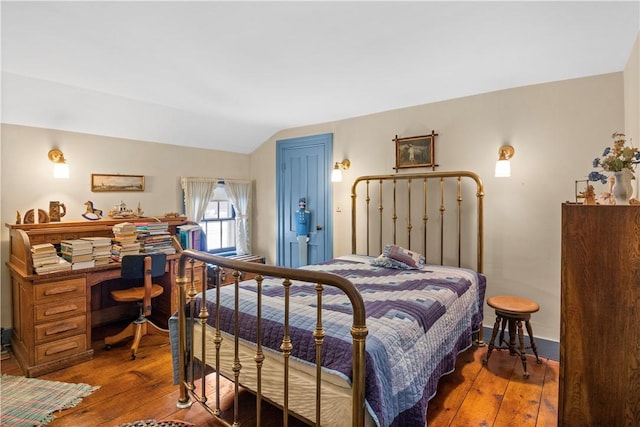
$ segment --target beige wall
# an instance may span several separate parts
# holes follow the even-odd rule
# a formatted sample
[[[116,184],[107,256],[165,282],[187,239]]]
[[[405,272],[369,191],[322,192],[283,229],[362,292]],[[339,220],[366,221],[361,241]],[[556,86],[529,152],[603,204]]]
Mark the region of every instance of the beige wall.
[[[3,124],[1,130],[1,168],[1,212],[2,232],[1,251],[2,279],[0,297],[2,327],[11,327],[11,305],[10,276],[5,263],[8,259],[9,249],[9,233],[4,223],[15,223],[17,210],[23,215],[26,210],[39,208],[47,210],[50,199],[66,203],[67,213],[63,221],[82,220],[81,214],[85,212],[84,202],[92,200],[96,207],[105,211],[122,201],[132,208],[136,208],[140,204],[146,215],[158,216],[168,212],[182,212],[182,198],[179,181],[180,176],[204,176],[224,178],[249,179],[249,155],[209,150],[185,148],[176,146],[29,127],[16,126]],[[145,176],[145,191],[129,193],[91,193],[90,188],[90,178],[92,173],[132,174]],[[63,151],[70,169],[70,180],[52,179],[53,164],[47,159],[47,152],[56,145]]]
[[[254,249],[274,261],[276,252],[275,151],[276,140],[332,132],[334,139],[334,161],[350,158],[352,167],[343,174],[344,182],[334,185],[334,256],[350,253],[350,185],[358,175],[393,173],[395,159],[393,138],[420,135],[435,130],[439,135],[436,141],[436,159],[440,170],[471,170],[480,174],[485,184],[485,271],[488,277],[488,296],[509,293],[534,298],[542,307],[532,321],[536,335],[556,341],[559,336],[561,202],[574,200],[574,180],[587,178],[592,161],[609,144],[611,132],[624,128],[623,73],[598,76],[519,88],[418,106],[350,119],[281,131],[251,155],[252,178],[256,180],[258,213]],[[493,178],[493,172],[500,145],[507,142],[515,147],[511,178]],[[485,325],[493,324],[493,312],[485,310]]]

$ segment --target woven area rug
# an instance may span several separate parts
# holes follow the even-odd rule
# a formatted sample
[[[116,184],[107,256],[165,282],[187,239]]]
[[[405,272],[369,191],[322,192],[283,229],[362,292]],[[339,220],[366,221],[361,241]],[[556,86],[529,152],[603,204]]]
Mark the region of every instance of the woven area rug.
[[[195,425],[187,422],[174,420],[163,421],[159,421],[151,419],[146,420],[140,420],[129,423],[121,424],[116,427],[195,427]]]
[[[0,387],[1,401],[0,405],[1,419],[0,426],[25,427],[42,426],[52,421],[54,412],[76,406],[81,400],[99,388],[85,384],[77,384],[42,380],[30,378],[2,375],[0,379]]]

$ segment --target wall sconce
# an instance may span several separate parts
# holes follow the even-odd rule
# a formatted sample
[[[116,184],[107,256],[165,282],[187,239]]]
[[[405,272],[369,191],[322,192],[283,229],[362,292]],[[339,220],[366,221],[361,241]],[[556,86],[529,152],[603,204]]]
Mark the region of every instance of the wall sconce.
[[[332,171],[331,177],[331,181],[334,182],[341,182],[342,180],[342,170],[348,170],[350,166],[350,161],[347,159],[345,159],[341,162],[336,162]]]
[[[63,154],[61,150],[57,149],[53,149],[48,152],[48,159],[54,163],[54,178],[58,178],[69,179],[69,169]]]
[[[511,175],[510,158],[514,156],[515,151],[513,147],[509,145],[505,145],[499,148],[499,158],[496,163],[495,170],[495,177],[510,177]]]

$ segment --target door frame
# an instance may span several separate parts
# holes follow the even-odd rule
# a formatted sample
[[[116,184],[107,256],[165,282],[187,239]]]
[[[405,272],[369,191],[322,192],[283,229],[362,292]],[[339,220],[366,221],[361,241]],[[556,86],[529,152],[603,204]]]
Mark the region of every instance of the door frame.
[[[290,214],[291,206],[285,202],[284,185],[284,173],[286,166],[284,160],[286,151],[294,148],[298,150],[307,146],[320,146],[324,148],[323,152],[325,164],[330,166],[319,172],[318,182],[324,182],[325,217],[327,222],[324,226],[324,260],[333,258],[333,190],[330,179],[333,154],[333,132],[314,135],[281,140],[276,140],[276,191],[277,213],[277,245],[276,264],[282,267],[285,257],[285,237],[284,220],[285,216]]]

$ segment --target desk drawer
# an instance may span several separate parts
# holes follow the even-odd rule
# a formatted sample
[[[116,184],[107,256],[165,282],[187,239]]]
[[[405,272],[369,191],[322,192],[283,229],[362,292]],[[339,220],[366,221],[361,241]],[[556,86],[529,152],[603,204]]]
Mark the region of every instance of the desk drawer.
[[[45,304],[41,304],[34,307],[35,315],[35,321],[37,322],[58,320],[63,318],[86,313],[86,297],[79,297],[77,298],[67,299],[60,301]]]
[[[34,297],[37,302],[46,302],[46,300],[60,299],[62,298],[67,299],[80,296],[84,296],[86,292],[85,278],[76,278],[78,279],[73,279],[57,281],[56,282],[39,285],[34,286]]]
[[[36,346],[36,364],[44,363],[82,352],[86,350],[86,335],[78,335],[72,337]]]
[[[86,329],[87,319],[86,315],[81,315],[71,318],[47,323],[35,326],[36,343],[40,343],[45,341],[49,341],[53,339],[58,339],[74,335],[81,333],[85,333]]]

